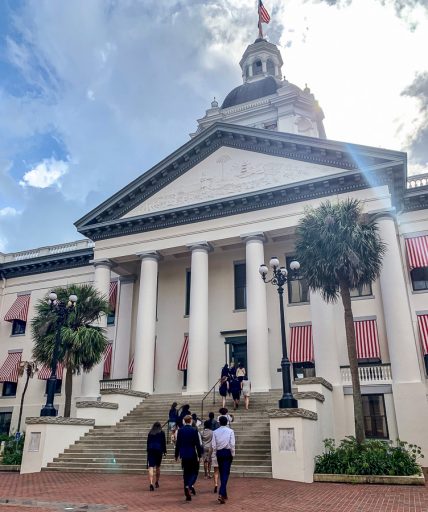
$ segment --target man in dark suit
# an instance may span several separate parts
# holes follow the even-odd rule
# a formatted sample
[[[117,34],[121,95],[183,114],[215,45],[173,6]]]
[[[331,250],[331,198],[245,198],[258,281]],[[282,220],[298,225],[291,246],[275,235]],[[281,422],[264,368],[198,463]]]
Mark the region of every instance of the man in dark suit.
[[[202,448],[198,432],[195,428],[191,426],[192,420],[192,416],[188,415],[183,418],[184,426],[178,431],[175,449],[175,456],[176,462],[180,457],[183,470],[184,490],[186,498],[186,501],[191,501],[191,492],[194,496],[196,493],[194,486],[198,476],[199,468],[199,463],[202,453]]]

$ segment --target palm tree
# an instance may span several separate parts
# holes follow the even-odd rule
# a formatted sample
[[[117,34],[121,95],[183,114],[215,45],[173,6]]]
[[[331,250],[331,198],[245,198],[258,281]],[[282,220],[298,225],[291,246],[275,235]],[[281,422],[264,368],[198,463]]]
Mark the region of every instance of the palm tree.
[[[30,377],[31,379],[37,370],[37,366],[35,362],[31,361],[21,361],[18,372],[21,377],[25,372],[26,376],[26,380],[23,391],[21,397],[20,407],[17,428],[17,432],[20,432],[21,421],[22,417],[23,407],[25,396],[28,386]]]
[[[105,329],[95,324],[102,315],[107,315],[110,309],[108,299],[100,294],[92,285],[83,284],[83,285],[72,284],[62,288],[52,290],[57,294],[58,300],[67,303],[69,295],[75,295],[79,298],[75,307],[69,312],[61,329],[61,342],[58,355],[58,362],[63,364],[66,369],[64,417],[70,417],[72,389],[72,379],[73,375],[82,371],[88,372],[101,361],[104,352],[108,343]],[[32,336],[34,340],[33,355],[34,359],[42,364],[50,366],[52,361],[54,349],[56,332],[56,314],[46,299],[38,302],[36,306],[36,315],[31,323],[32,331]]]
[[[343,303],[348,356],[352,379],[356,441],[362,443],[365,438],[362,399],[358,371],[357,352],[350,291],[351,289],[369,285],[379,276],[386,247],[379,237],[377,224],[362,213],[362,203],[353,199],[349,199],[333,204],[328,201],[313,209],[308,209],[299,223],[297,232],[298,236],[296,247],[297,257],[301,264],[302,276],[306,278],[310,289],[314,291],[319,290],[324,300],[329,303],[335,303],[340,296]]]

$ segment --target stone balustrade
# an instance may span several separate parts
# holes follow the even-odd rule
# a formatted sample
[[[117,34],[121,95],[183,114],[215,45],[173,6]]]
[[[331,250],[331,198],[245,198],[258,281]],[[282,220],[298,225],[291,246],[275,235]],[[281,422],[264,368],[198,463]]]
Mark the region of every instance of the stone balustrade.
[[[380,384],[392,384],[391,364],[380,364],[382,365],[366,366],[360,366],[358,369],[359,373],[359,377],[361,385]],[[351,371],[349,367],[341,367],[342,383],[345,385],[352,385]]]

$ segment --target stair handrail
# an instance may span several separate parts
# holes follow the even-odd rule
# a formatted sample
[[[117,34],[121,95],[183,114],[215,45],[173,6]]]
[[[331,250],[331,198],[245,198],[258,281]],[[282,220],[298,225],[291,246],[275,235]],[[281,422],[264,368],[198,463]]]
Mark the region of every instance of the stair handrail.
[[[210,394],[212,391],[213,395],[213,404],[215,404],[215,389],[217,385],[221,380],[221,377],[220,377],[211,388],[205,395],[202,399],[201,402],[201,417],[200,417],[202,424],[204,420],[203,412],[204,410],[204,403],[206,399]]]

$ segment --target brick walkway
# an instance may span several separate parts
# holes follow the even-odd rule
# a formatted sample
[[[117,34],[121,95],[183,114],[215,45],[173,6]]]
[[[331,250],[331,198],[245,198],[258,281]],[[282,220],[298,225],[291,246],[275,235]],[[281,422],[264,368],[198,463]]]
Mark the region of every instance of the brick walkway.
[[[75,473],[43,473],[21,476],[17,474],[3,473],[0,477],[0,511],[9,512],[44,512],[69,510],[73,512],[165,511],[172,512],[191,509],[199,511],[226,510],[233,512],[267,511],[272,512],[370,512],[374,511],[397,512],[428,512],[428,486],[422,487],[330,484],[304,484],[267,479],[237,478],[232,480],[229,490],[230,498],[228,504],[221,506],[216,502],[216,497],[213,493],[212,480],[199,479],[197,486],[198,493],[191,503],[186,503],[181,493],[182,480],[177,477],[161,477],[161,489],[149,493],[146,477],[142,475],[110,475]]]

